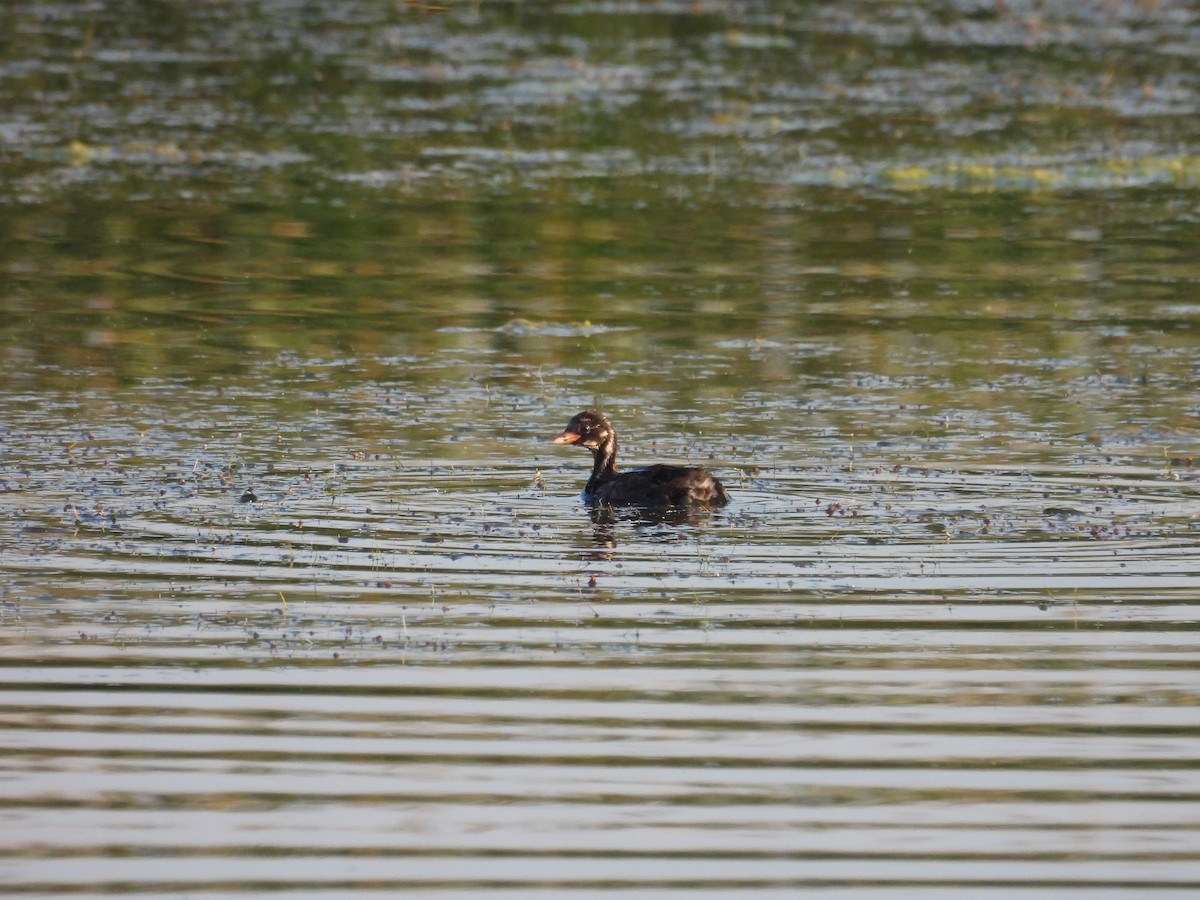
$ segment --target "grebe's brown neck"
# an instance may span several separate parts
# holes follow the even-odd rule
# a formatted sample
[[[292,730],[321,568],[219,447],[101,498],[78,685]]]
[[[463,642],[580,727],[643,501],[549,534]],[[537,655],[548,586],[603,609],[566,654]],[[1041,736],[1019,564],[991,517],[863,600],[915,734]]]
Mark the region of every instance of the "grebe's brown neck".
[[[594,448],[588,447],[593,451],[594,462],[592,474],[584,489],[585,493],[593,493],[606,481],[614,477],[616,473],[616,457],[618,445],[615,433],[610,429],[602,437]]]

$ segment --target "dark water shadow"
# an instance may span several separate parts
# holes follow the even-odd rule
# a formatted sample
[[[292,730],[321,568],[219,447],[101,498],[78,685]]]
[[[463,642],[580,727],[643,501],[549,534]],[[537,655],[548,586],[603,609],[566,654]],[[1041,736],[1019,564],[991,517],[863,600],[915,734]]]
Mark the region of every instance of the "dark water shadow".
[[[723,519],[723,510],[700,507],[656,506],[620,506],[599,502],[587,502],[587,510],[592,526],[592,542],[601,548],[615,548],[618,543],[618,533],[622,526],[628,526],[639,540],[675,542],[691,537]]]

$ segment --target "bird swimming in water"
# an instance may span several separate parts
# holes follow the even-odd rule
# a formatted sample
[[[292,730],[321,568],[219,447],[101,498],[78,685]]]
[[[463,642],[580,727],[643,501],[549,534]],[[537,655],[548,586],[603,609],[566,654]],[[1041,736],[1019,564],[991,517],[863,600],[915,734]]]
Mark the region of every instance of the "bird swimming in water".
[[[592,452],[594,460],[592,473],[583,491],[584,498],[591,502],[652,508],[679,507],[688,508],[725,506],[730,497],[722,484],[706,468],[659,464],[619,473],[616,468],[617,436],[609,420],[601,413],[589,410],[578,413],[570,421],[562,433],[552,441],[556,444],[571,444],[584,447]]]

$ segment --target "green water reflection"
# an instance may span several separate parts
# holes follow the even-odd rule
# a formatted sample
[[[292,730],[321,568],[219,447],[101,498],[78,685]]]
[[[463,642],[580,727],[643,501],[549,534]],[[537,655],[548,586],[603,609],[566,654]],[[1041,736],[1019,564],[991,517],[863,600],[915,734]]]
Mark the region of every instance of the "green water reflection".
[[[851,202],[844,194],[799,192],[788,210],[712,204],[565,207],[507,201],[381,206],[377,199],[358,197],[358,215],[312,202],[287,209],[209,212],[136,208],[107,202],[60,212],[20,213],[8,220],[3,248],[6,318],[0,334],[9,355],[28,351],[39,365],[102,364],[124,379],[207,366],[173,352],[179,347],[207,348],[229,363],[244,352],[397,354],[459,345],[459,329],[494,329],[493,349],[520,343],[513,320],[630,328],[664,349],[696,350],[724,338],[876,344],[880,366],[906,358],[900,341],[917,336],[941,336],[949,343],[946,361],[963,366],[959,380],[987,375],[977,367],[1020,356],[1028,360],[1072,358],[1096,370],[1146,375],[1194,342],[1200,308],[1192,302],[1197,273],[1188,252],[1187,225],[1161,222],[1148,238],[1134,236],[1134,222],[1112,222],[1098,235],[1089,199],[1072,208],[1063,198],[946,196]],[[1125,202],[1126,214],[1153,209],[1154,196]],[[1136,358],[1152,342],[1154,359]],[[1026,216],[1014,225],[1014,205]]]
[[[234,15],[223,7],[104,3],[80,7],[10,3],[0,15],[8,151],[0,157],[0,352],[7,386],[123,385],[165,376],[204,380],[280,358],[392,360],[457,353],[460,373],[500,357],[544,372],[581,370],[589,392],[629,391],[692,378],[664,361],[712,357],[699,374],[732,402],[802,379],[845,388],[857,377],[917,378],[905,402],[947,404],[954,392],[1052,370],[1064,394],[1087,375],[1151,386],[1137,401],[1164,428],[1193,425],[1195,407],[1176,395],[1190,379],[1197,326],[1197,95],[1200,28],[1182,4],[1012,5],[713,3],[602,4],[340,2],[304,8],[268,3]],[[444,384],[445,369],[416,367],[414,379]]]

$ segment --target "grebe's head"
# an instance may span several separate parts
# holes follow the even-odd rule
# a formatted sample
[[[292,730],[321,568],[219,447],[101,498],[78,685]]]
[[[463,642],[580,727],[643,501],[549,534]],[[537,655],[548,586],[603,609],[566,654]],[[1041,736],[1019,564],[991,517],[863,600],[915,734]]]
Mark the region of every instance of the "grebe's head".
[[[571,419],[562,433],[552,441],[556,444],[573,444],[582,446],[594,452],[611,441],[613,434],[612,426],[605,416],[598,412],[589,410],[577,414]]]

